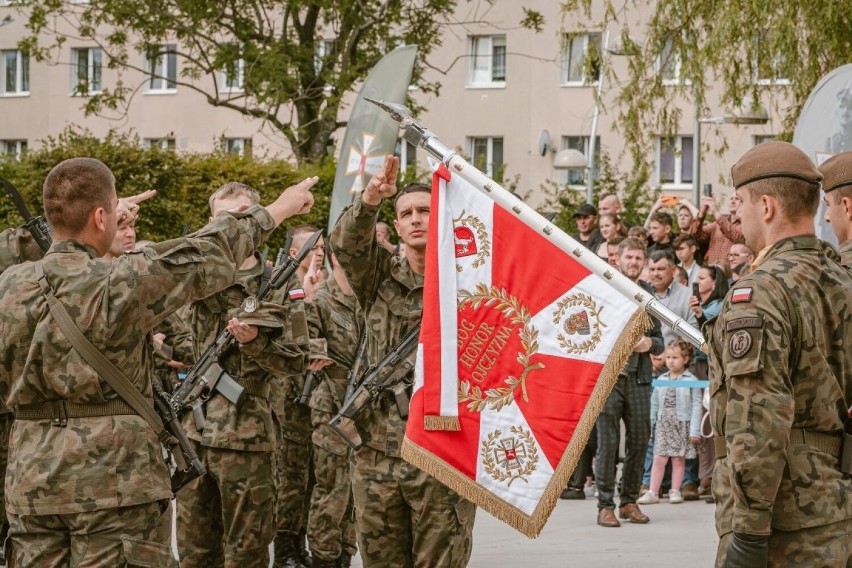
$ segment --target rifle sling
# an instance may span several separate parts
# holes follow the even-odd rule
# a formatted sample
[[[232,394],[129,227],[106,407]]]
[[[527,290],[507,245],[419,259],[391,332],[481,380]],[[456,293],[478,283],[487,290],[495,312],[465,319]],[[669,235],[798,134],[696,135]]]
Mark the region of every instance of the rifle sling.
[[[67,311],[55,296],[53,290],[44,274],[42,260],[34,263],[37,280],[45,296],[51,313],[72,345],[82,357],[116,392],[128,405],[152,427],[159,441],[165,445],[171,446],[170,434],[164,429],[162,421],[154,409],[153,404],[125,377],[121,371],[98,350],[83,334],[73,321]]]

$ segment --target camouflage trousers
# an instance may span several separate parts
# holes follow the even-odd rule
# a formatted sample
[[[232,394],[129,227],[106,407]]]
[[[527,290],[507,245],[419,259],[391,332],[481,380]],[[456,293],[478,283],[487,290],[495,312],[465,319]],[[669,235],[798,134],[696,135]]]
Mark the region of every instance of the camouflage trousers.
[[[365,568],[459,568],[467,565],[472,551],[472,533],[476,507],[421,470],[397,457],[391,457],[366,445],[353,454],[352,487],[356,512],[356,523],[360,553]]]
[[[324,561],[331,561],[337,558],[344,552],[353,557],[357,551],[353,513],[349,460],[350,448],[328,424],[332,414],[312,409],[313,435],[313,458],[315,482],[311,495],[310,507],[307,530],[308,540],[312,555]]]
[[[200,459],[207,469],[207,475],[196,479],[181,489],[177,496],[177,541],[182,567],[212,568],[217,567],[246,568],[265,568],[269,565],[268,546],[274,536],[274,496],[275,492],[271,454],[267,452],[251,452],[205,447],[193,442]]]
[[[281,428],[280,444],[276,458],[277,500],[276,510],[277,518],[277,530],[298,533],[306,530],[308,511],[312,484],[311,443],[311,423],[310,408],[288,400],[281,413],[275,413]]]
[[[6,536],[8,528],[8,522],[5,507],[5,484],[1,482],[5,477],[6,470],[8,462],[8,452],[10,432],[14,419],[14,415],[10,412],[0,413],[0,547]]]
[[[792,531],[784,531],[774,530],[770,536],[768,568],[852,568],[852,518],[836,523]],[[727,548],[734,534],[728,533],[720,538],[715,567],[724,568],[727,560]]]
[[[8,514],[10,525],[9,538],[6,544],[8,568],[66,568],[71,565],[77,568],[102,568],[131,566],[169,568],[178,566],[169,545],[171,532],[170,516],[163,513],[170,508],[168,500],[125,507],[88,512],[56,515],[22,515]]]

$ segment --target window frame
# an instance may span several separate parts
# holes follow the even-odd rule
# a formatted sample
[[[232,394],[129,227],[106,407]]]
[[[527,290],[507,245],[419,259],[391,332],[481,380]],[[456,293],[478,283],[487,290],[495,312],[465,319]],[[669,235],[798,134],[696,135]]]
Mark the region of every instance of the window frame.
[[[468,56],[469,62],[467,68],[467,88],[505,88],[507,83],[507,42],[505,34],[484,34],[468,36]],[[495,79],[495,67],[494,63],[496,56],[495,47],[503,47],[502,60],[502,79]],[[479,42],[487,41],[488,46],[487,51],[490,55],[478,55]],[[487,60],[487,66],[477,70],[477,64],[480,59]],[[476,76],[481,73],[488,74],[489,80],[482,81]],[[502,45],[493,45],[496,38]]]
[[[694,157],[695,148],[694,143],[695,139],[693,135],[676,135],[672,137],[667,137],[657,136],[655,153],[656,155],[656,177],[658,186],[665,189],[686,189],[693,186],[696,172],[692,171],[690,179],[684,181],[684,164],[688,164],[689,169],[692,170]],[[662,156],[664,149],[666,152],[671,151],[674,162],[673,181],[662,181]],[[691,150],[686,159],[684,158],[683,141],[689,138],[691,146]],[[666,146],[663,140],[670,140],[673,138],[676,144]]]
[[[223,137],[223,142],[222,146],[223,150],[226,154],[234,154],[241,157],[252,156],[252,138],[248,137]]]
[[[25,54],[19,49],[9,49],[7,50],[0,50],[0,96],[5,97],[21,97],[30,95],[29,56]],[[7,54],[15,53],[15,91],[9,91],[7,81]],[[25,83],[26,89],[23,89]]]
[[[505,165],[505,138],[502,136],[468,136],[468,144],[469,154],[471,158],[470,162],[478,169],[477,158],[477,151],[476,147],[477,141],[484,141],[486,146],[485,167],[482,171],[489,177],[494,178],[496,172]],[[494,141],[500,140],[500,161],[495,169],[494,156]],[[494,179],[499,182],[500,180]]]
[[[177,92],[177,76],[178,78],[176,44],[167,43],[165,44],[157,44],[146,51],[145,56],[146,94],[173,94]],[[156,50],[156,61],[151,57]],[[170,70],[175,77],[171,78]],[[155,86],[155,81],[160,83]],[[162,73],[163,68],[166,73]]]
[[[598,31],[578,34],[566,34],[564,37],[565,43],[561,52],[560,69],[560,86],[567,87],[583,87],[596,86],[600,80],[600,66],[597,70],[597,76],[592,78],[585,77],[585,63],[586,59],[589,55],[589,49],[592,38],[596,38],[596,43],[599,53],[599,60],[602,60],[603,55],[602,50],[602,34]],[[577,81],[570,78],[570,71],[571,53],[575,40],[582,40],[582,57],[580,61],[580,77]]]
[[[103,50],[96,46],[89,46],[72,48],[72,55],[71,96],[86,96],[95,95],[103,92]],[[85,79],[81,76],[79,63],[81,52],[86,52],[86,75]],[[86,87],[85,91],[81,90],[81,86],[85,80]],[[97,61],[95,55],[98,54]]]
[[[588,180],[587,176],[589,167],[576,170],[568,170],[562,171],[560,176],[562,185],[576,189],[587,188]],[[575,149],[581,152],[584,156],[588,156],[588,151],[591,137],[588,135],[563,135],[561,138],[561,149]],[[592,173],[594,180],[598,180],[600,176],[601,138],[600,135],[595,135],[594,170]],[[575,175],[582,174],[582,181],[577,181]],[[578,147],[577,141],[582,142],[582,147]]]
[[[167,136],[160,138],[144,138],[144,146],[149,149],[157,148],[164,151],[176,151],[176,139],[173,137]]]
[[[8,159],[10,158],[16,161],[20,161],[22,155],[28,151],[28,140],[24,139],[4,139],[0,141],[0,159]],[[13,145],[13,151],[10,151],[10,145]]]

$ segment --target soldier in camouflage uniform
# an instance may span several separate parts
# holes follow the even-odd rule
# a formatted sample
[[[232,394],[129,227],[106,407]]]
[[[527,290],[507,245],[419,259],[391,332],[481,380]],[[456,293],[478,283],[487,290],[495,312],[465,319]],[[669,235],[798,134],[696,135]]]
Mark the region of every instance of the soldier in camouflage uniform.
[[[295,401],[301,395],[304,385],[304,373],[307,369],[306,365],[280,376],[283,388],[275,390],[273,397],[273,408],[281,430],[281,438],[276,461],[278,486],[276,512],[277,530],[274,545],[275,557],[274,568],[300,568],[311,563],[306,548],[306,524],[312,483],[311,468],[311,435],[310,408]],[[306,354],[309,350],[309,338],[307,330],[307,317],[304,302],[306,295],[302,284],[311,262],[321,261],[324,256],[324,241],[320,237],[311,254],[307,255],[288,286],[288,299],[290,303],[291,318],[298,318],[298,325],[294,319],[292,325],[300,326]],[[317,229],[310,225],[300,225],[291,229],[289,253],[293,258],[308,239]]]
[[[271,272],[255,253],[240,264],[235,283],[225,290],[191,304],[189,322],[194,339],[194,359],[199,359],[205,350],[226,327],[238,342],[219,359],[221,367],[245,389],[243,399],[236,405],[215,393],[204,406],[206,421],[199,432],[192,411],[184,412],[183,423],[209,475],[192,480],[177,496],[178,546],[182,565],[186,567],[266,568],[269,564],[268,547],[273,538],[275,493],[273,458],[277,437],[269,400],[271,389],[276,388],[274,375],[303,368],[307,353],[298,339],[307,332],[306,327],[297,330],[284,306],[285,290],[272,290],[262,303],[255,298]],[[259,203],[259,194],[247,185],[233,182],[221,186],[210,198],[211,218]]]
[[[340,409],[345,398],[348,382],[348,373],[354,364],[362,327],[355,297],[336,258],[331,254],[332,277],[321,285],[312,302],[309,324],[312,346],[311,368],[320,382],[315,388],[310,399],[315,483],[312,493],[308,524],[308,536],[314,568],[327,568],[348,567],[356,548],[349,466],[350,447],[329,425],[329,421]]]
[[[454,568],[466,565],[471,554],[475,506],[400,457],[405,425],[392,392],[384,392],[356,420],[366,444],[353,456],[352,489],[355,503],[358,546],[365,567],[431,567]],[[402,257],[395,257],[375,241],[375,228],[381,199],[395,195],[399,158],[388,156],[382,173],[372,178],[359,199],[341,217],[331,236],[332,247],[364,312],[367,334],[367,362],[377,364],[421,318],[427,232],[430,203],[430,186],[414,183],[406,187],[395,201],[395,228],[405,246]]]
[[[840,472],[842,429],[852,397],[852,351],[848,348],[852,330],[852,277],[839,263],[834,249],[816,239],[813,220],[819,200],[820,174],[805,154],[787,142],[767,142],[748,151],[732,168],[732,180],[741,200],[740,215],[747,246],[760,252],[752,272],[736,282],[726,297],[719,317],[704,327],[710,349],[710,414],[714,431],[717,462],[713,476],[713,491],[716,502],[716,526],[720,539],[716,565],[729,568],[775,566],[840,568],[852,565],[852,476]]]
[[[824,196],[826,207],[825,220],[831,224],[834,233],[838,240],[841,259],[841,264],[848,268],[852,268],[852,152],[843,152],[828,159],[818,168],[824,177],[823,184]]]
[[[9,268],[0,278],[0,387],[17,414],[10,436],[6,507],[10,522],[11,565],[47,567],[172,566],[174,561],[159,519],[171,496],[169,473],[161,454],[161,446],[151,426],[118,396],[71,344],[48,309],[45,293],[35,276],[38,267],[29,262]],[[314,200],[307,189],[318,181],[314,177],[288,190],[266,209],[255,207],[242,214],[224,216],[190,237],[163,242],[141,253],[125,255],[112,263],[99,258],[111,244],[118,222],[132,220],[135,213],[116,198],[114,176],[104,164],[91,158],[76,158],[60,163],[48,175],[44,185],[44,207],[54,232],[54,242],[43,261],[44,279],[85,335],[151,401],[151,355],[146,336],[155,325],[186,302],[210,295],[233,281],[236,264],[249,256],[282,219],[308,209]]]

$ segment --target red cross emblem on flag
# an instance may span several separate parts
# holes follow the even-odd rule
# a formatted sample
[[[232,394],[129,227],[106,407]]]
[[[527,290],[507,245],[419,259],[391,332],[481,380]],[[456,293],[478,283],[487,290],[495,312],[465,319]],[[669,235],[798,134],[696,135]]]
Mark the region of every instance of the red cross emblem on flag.
[[[355,175],[350,190],[353,193],[358,193],[362,191],[366,185],[367,181],[366,176],[371,176],[380,172],[384,163],[385,155],[378,151],[382,148],[376,144],[376,135],[364,131],[360,144],[350,146],[349,153],[346,163],[345,176]]]

